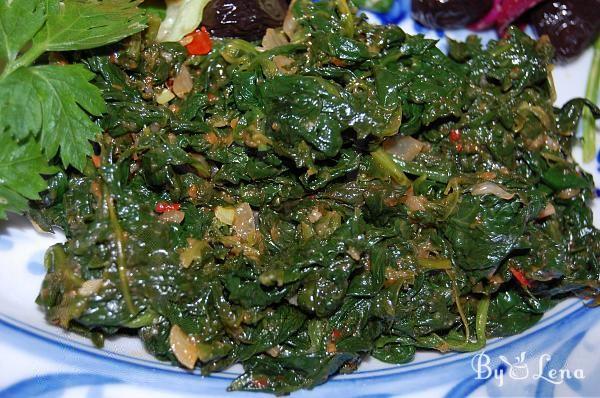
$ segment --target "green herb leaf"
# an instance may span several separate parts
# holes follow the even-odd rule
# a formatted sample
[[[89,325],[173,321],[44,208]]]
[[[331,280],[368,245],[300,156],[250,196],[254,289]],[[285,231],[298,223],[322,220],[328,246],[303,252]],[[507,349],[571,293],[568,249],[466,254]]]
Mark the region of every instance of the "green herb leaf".
[[[108,0],[100,1],[78,0],[65,0],[56,12],[49,12],[45,25],[34,38],[34,46],[44,46],[46,51],[61,51],[90,49],[120,40],[144,29],[145,25],[145,15],[137,6],[142,2],[138,0]]]
[[[40,29],[44,22],[44,8],[42,2],[35,0],[0,0],[0,62],[8,62],[14,60],[19,52],[23,47],[36,33]]]
[[[99,90],[89,82],[94,74],[81,65],[53,66],[48,65],[19,69],[0,82],[0,106],[4,110],[0,123],[0,130],[9,132],[17,138],[23,138],[30,134],[39,134],[39,140],[44,153],[49,160],[56,155],[60,146],[62,163],[66,167],[71,165],[79,169],[83,168],[86,155],[91,154],[91,147],[89,143],[101,129],[91,121],[88,113],[97,116],[104,112],[105,106]]]
[[[37,143],[31,140],[22,144],[18,143],[6,134],[0,134],[0,176],[0,219],[6,218],[6,211],[19,212],[24,211],[27,207],[27,199],[39,199],[38,193],[46,187],[46,183],[40,174],[51,174],[56,171],[54,167],[48,166],[43,156]]]
[[[59,151],[64,168],[71,165],[79,169],[83,168],[86,156],[92,152],[88,140],[94,139],[101,129],[90,120],[90,115],[99,116],[106,108],[98,88],[89,83],[94,74],[81,65],[29,67],[45,52],[88,49],[112,43],[145,29],[145,16],[143,11],[137,7],[142,1],[133,0],[46,0],[0,0],[0,135],[3,140],[29,140],[25,147],[37,154],[43,151],[47,160],[52,159]],[[28,181],[27,190],[19,186],[20,191],[10,185],[10,180],[0,177],[0,217],[4,217],[6,210],[21,211],[26,208],[25,198],[37,198],[37,193],[46,187],[45,181],[32,179],[36,172],[43,173],[53,170],[42,160],[36,160],[18,182]],[[0,159],[11,159],[12,153],[10,146],[2,145],[0,152]],[[31,42],[31,46],[23,52],[25,46]]]
[[[42,121],[42,114],[40,105],[35,88],[32,84],[23,84],[23,79],[28,73],[28,69],[22,69],[0,81],[0,109],[2,110],[0,114],[0,134],[8,133],[17,139],[23,139],[28,136],[36,134],[40,129]]]

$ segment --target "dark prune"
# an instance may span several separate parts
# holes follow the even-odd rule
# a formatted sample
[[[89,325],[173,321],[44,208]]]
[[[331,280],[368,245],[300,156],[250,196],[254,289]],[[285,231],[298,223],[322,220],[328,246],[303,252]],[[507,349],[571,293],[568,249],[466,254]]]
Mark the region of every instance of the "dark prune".
[[[412,17],[419,22],[424,25],[431,28],[460,28],[472,23],[486,15],[493,5],[493,0],[412,0]]]
[[[287,0],[213,0],[205,7],[202,21],[202,25],[206,27],[213,36],[222,37],[236,37],[248,40],[256,40],[261,38],[264,34],[267,28],[281,27],[289,5]]]
[[[530,22],[538,35],[547,35],[556,49],[556,59],[563,61],[578,56],[593,42],[600,32],[600,0],[562,0],[558,1],[547,1],[532,10],[530,17]]]

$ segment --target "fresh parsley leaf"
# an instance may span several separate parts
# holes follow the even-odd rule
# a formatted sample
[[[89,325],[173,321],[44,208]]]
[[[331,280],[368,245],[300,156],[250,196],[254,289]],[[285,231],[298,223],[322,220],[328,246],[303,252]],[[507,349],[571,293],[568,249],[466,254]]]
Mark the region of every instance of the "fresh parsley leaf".
[[[24,212],[28,206],[28,199],[9,189],[2,185],[0,185],[0,220],[7,218],[7,212],[20,213]]]
[[[89,82],[94,75],[82,65],[48,65],[18,69],[4,81],[0,82],[0,106],[3,110],[3,116],[0,120],[0,130],[14,132],[16,137],[21,138],[40,130],[39,139],[43,152],[49,160],[54,157],[60,148],[61,159],[65,168],[71,165],[79,169],[84,166],[86,156],[91,153],[91,146],[88,140],[93,140],[102,129],[90,120],[89,114],[99,116],[105,109],[105,104],[98,89]]]
[[[0,177],[0,219],[6,218],[6,211],[19,212],[27,209],[27,199],[39,199],[38,192],[46,188],[46,182],[39,174],[51,174],[57,171],[55,168],[48,165],[41,152],[39,145],[34,140],[28,140],[20,144],[16,141],[6,134],[0,134]]]
[[[0,81],[0,134],[4,134],[8,133],[17,139],[21,140],[31,135],[36,135],[41,128],[42,118],[41,106],[35,88],[32,84],[23,84],[23,78],[29,78],[31,77],[26,68],[21,68]]]
[[[79,0],[64,0],[61,7],[57,7],[55,12],[50,8],[45,26],[34,36],[34,46],[42,46],[47,51],[60,51],[90,49],[120,40],[144,29],[146,17],[137,6],[142,2],[138,0],[105,0],[101,1]],[[55,0],[50,3],[59,3]]]
[[[42,111],[42,124],[40,142],[44,152],[48,158],[52,158],[57,152],[60,145],[62,162],[65,167],[72,165],[81,170],[84,166],[85,158],[91,151],[91,146],[87,140],[93,140],[101,130],[82,109],[93,115],[98,116],[105,110],[105,105],[99,90],[89,82],[95,75],[82,65],[70,65],[68,66],[41,66],[28,69],[37,92]]]
[[[0,140],[0,218],[4,218],[6,211],[23,211],[26,207],[26,200],[37,198],[37,194],[47,186],[39,175],[55,171],[47,163],[59,153],[64,167],[73,166],[81,170],[91,150],[89,140],[93,140],[101,130],[89,116],[98,116],[105,111],[105,105],[99,89],[90,83],[94,75],[82,65],[42,65],[32,66],[44,52],[90,49],[112,43],[145,29],[145,16],[143,10],[139,9],[140,0],[0,0]],[[25,143],[21,152],[14,152],[21,142]],[[12,170],[14,162],[19,162],[19,170]],[[18,185],[8,176],[18,176]]]
[[[32,39],[44,23],[45,15],[45,8],[43,2],[36,0],[0,0],[0,64],[14,60],[19,52],[28,41]]]

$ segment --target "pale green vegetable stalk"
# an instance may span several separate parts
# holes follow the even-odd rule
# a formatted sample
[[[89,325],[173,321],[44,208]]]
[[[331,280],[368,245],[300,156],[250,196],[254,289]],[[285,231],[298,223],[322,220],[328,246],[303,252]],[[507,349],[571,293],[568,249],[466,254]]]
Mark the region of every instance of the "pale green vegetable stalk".
[[[596,152],[596,122],[589,109],[585,109],[583,116],[583,162],[589,162],[594,159]],[[600,88],[600,38],[598,38],[595,43],[592,63],[586,89],[586,98],[595,103],[597,102]]]
[[[168,42],[179,41],[186,35],[191,32],[199,26],[201,22],[203,14],[203,10],[210,0],[166,0],[166,15],[163,22],[161,23],[157,37],[157,41]]]

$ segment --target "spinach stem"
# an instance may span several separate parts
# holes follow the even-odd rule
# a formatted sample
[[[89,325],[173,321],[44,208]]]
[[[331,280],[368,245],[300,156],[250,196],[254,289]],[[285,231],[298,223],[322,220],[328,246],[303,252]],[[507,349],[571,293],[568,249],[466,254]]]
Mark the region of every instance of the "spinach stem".
[[[584,109],[583,120],[583,162],[589,162],[593,160],[596,154],[596,122],[590,110],[588,109]],[[598,98],[600,87],[600,37],[595,42],[594,47],[593,58],[588,79],[586,91],[586,98],[595,104]]]
[[[337,6],[340,16],[340,17],[344,34],[350,38],[354,36],[354,21],[353,14],[348,4],[347,0],[336,0]]]
[[[470,330],[468,321],[460,302],[460,294],[454,273],[451,269],[446,272],[451,279],[452,283],[452,288],[454,297],[456,304],[457,309],[462,322],[465,328],[465,341],[470,341]]]
[[[478,304],[476,319],[476,329],[477,341],[481,347],[485,346],[486,340],[486,329],[488,317],[488,313],[490,301],[489,296],[486,296],[480,300]]]
[[[417,263],[419,267],[427,269],[436,270],[449,270],[452,268],[452,264],[450,260],[446,258],[417,258]]]
[[[123,231],[118,220],[114,204],[114,200],[106,188],[105,193],[105,199],[108,209],[110,225],[115,234],[115,239],[117,255],[117,266],[119,277],[121,292],[123,295],[127,308],[132,315],[136,315],[137,311],[133,302],[129,287],[124,249],[124,238]]]
[[[489,305],[490,301],[488,296],[486,296],[480,300],[478,304],[475,323],[476,329],[476,341],[470,341],[465,339],[465,341],[447,340],[448,347],[454,350],[467,352],[479,350],[485,346],[487,338],[486,335],[486,328],[488,316]]]
[[[404,173],[395,163],[391,155],[384,151],[381,147],[371,153],[373,159],[378,166],[390,176],[393,181],[400,185],[410,185],[411,181]]]

